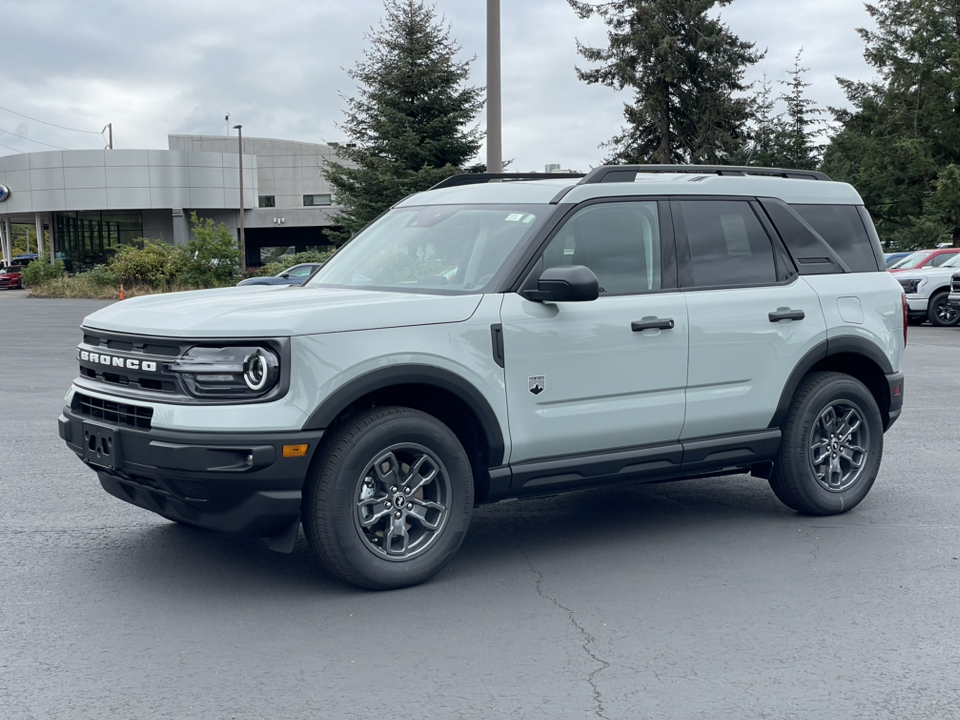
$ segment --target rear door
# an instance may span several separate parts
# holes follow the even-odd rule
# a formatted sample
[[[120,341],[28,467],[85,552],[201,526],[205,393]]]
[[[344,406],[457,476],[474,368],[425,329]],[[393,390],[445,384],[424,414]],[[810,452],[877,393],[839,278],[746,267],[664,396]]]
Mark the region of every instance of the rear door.
[[[680,284],[686,297],[690,329],[690,349],[685,418],[681,439],[714,437],[764,429],[770,423],[790,374],[806,353],[825,338],[826,326],[817,293],[797,273],[757,203],[741,198],[721,199],[677,199],[671,202],[677,233]]]

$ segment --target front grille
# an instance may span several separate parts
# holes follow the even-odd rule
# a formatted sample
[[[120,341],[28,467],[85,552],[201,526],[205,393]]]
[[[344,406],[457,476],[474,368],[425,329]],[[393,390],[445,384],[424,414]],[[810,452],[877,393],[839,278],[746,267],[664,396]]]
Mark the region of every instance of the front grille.
[[[92,419],[121,424],[133,428],[146,430],[151,428],[153,412],[152,408],[106,400],[77,392],[74,396],[71,407],[75,411]]]

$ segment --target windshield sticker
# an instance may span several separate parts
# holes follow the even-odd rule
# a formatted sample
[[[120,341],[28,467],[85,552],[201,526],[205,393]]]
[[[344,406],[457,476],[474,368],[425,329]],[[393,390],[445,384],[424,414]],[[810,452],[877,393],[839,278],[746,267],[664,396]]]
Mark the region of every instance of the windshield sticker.
[[[512,222],[518,222],[523,221],[526,215],[525,213],[510,213],[505,219],[505,221]]]

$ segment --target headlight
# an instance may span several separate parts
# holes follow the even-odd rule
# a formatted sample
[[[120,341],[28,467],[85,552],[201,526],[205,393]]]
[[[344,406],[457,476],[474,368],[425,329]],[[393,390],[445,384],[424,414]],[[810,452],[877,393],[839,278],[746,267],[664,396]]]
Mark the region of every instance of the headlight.
[[[197,397],[247,398],[262,396],[275,387],[280,377],[280,365],[278,356],[271,349],[251,346],[231,347],[193,347],[168,368],[179,375],[187,391]]]
[[[898,279],[906,294],[915,294],[918,290],[919,285],[923,282],[923,279],[916,278],[918,279]]]

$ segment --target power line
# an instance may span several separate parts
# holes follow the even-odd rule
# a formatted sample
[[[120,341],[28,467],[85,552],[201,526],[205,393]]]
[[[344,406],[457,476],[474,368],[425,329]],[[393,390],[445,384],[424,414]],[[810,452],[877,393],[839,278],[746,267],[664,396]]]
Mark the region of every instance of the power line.
[[[102,131],[98,132],[94,131],[82,130],[61,126],[43,121],[9,109],[4,107],[0,106],[0,110],[4,110],[6,111],[24,118],[60,129],[76,132],[92,134],[102,135]]]
[[[34,139],[11,132],[0,127],[0,131],[19,138],[43,145],[57,149],[64,150],[68,150],[70,149],[59,146],[53,145],[39,141],[35,140]]]
[[[19,153],[24,154],[24,151],[18,149],[4,144],[0,143],[0,147],[3,147],[12,150]]]

